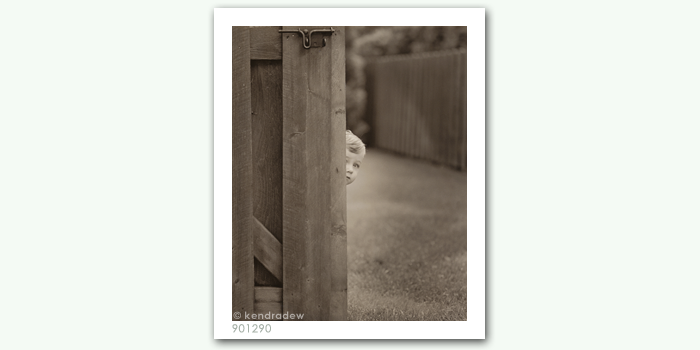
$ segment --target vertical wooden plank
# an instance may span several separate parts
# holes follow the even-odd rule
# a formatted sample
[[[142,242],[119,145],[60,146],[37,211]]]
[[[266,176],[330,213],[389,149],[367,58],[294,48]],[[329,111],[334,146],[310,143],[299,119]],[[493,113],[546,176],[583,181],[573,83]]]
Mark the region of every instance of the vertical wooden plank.
[[[454,158],[457,150],[460,144],[454,133],[457,129],[456,122],[456,112],[457,102],[456,95],[459,88],[457,84],[458,78],[456,61],[457,57],[456,52],[452,51],[447,56],[447,69],[450,73],[448,76],[448,90],[446,93],[448,96],[448,109],[445,122],[446,126],[445,126],[447,135],[446,158],[446,165],[455,168],[455,163]]]
[[[405,60],[400,58],[394,62],[394,65],[397,69],[397,90],[398,94],[397,107],[397,116],[396,123],[398,140],[397,145],[397,149],[400,154],[404,154],[405,138],[405,130],[406,126],[405,121],[406,106],[405,105],[406,83],[403,64]]]
[[[412,98],[411,92],[412,88],[411,73],[411,59],[407,56],[402,59],[402,73],[404,80],[404,92],[403,97],[404,111],[402,121],[404,125],[403,136],[403,154],[406,156],[410,156],[410,136],[411,126]]]
[[[393,82],[393,86],[392,91],[394,92],[394,96],[392,108],[392,123],[393,147],[395,152],[400,152],[400,145],[401,139],[399,122],[401,114],[401,93],[402,95],[401,86],[401,79],[400,68],[397,64],[396,58],[392,58],[391,63],[392,70],[393,76],[392,80]]]
[[[378,60],[375,69],[377,74],[376,83],[377,81],[376,90],[378,94],[376,108],[377,106],[377,118],[381,119],[380,127],[381,137],[378,137],[378,141],[381,141],[381,146],[385,149],[390,149],[391,134],[390,123],[391,114],[390,116],[387,106],[390,106],[391,102],[390,100],[392,92],[387,87],[389,80],[391,77],[389,69],[386,69],[384,62]]]
[[[419,76],[418,72],[420,62],[414,58],[411,60],[410,71],[410,102],[411,109],[409,112],[410,130],[409,139],[410,137],[409,148],[409,154],[413,157],[417,157],[418,155],[417,149],[419,144],[416,141],[416,131],[418,128],[418,104],[416,103],[418,96],[418,90],[420,86]]]
[[[453,121],[454,128],[453,137],[453,146],[454,148],[452,160],[452,166],[456,169],[460,169],[461,163],[461,148],[462,144],[461,131],[461,110],[460,106],[462,102],[461,91],[461,52],[456,50],[454,58],[455,75],[454,76],[454,107],[453,114],[454,112]]]
[[[396,63],[395,59],[390,62],[392,77],[393,87],[392,89],[394,98],[392,100],[393,104],[391,109],[392,117],[393,117],[391,121],[392,135],[393,150],[396,152],[400,152],[400,136],[398,123],[400,119],[401,96],[400,83],[400,75],[399,68]]]
[[[449,76],[445,66],[447,62],[447,57],[441,53],[436,57],[437,61],[438,73],[440,78],[438,87],[440,111],[437,115],[435,127],[437,132],[438,147],[436,156],[436,161],[440,164],[446,164],[447,132],[446,133],[445,122],[446,116],[449,112],[448,87],[448,82]]]
[[[388,103],[384,110],[386,114],[386,125],[387,145],[390,150],[395,151],[395,128],[394,123],[396,110],[395,109],[396,101],[395,77],[394,66],[390,64],[385,60],[383,60],[383,69],[387,72],[386,83],[383,85],[387,88],[384,88],[387,98]]]
[[[384,87],[386,80],[386,72],[383,68],[379,59],[374,59],[373,65],[374,83],[373,87],[375,95],[374,114],[377,127],[375,139],[378,147],[388,149],[387,147],[386,124],[387,116],[385,112],[387,100],[386,93]]]
[[[378,103],[379,93],[377,90],[377,81],[378,76],[376,70],[376,60],[370,59],[365,66],[367,94],[367,107],[366,112],[371,121],[370,125],[371,129],[371,138],[370,136],[371,145],[375,147],[380,147],[381,124],[380,126],[381,119],[378,115]]]
[[[253,216],[282,244],[282,61],[260,61],[252,60],[251,65],[251,92],[253,147]],[[254,272],[256,285],[281,287],[281,281],[278,280],[255,258]],[[251,31],[251,41],[253,36]]]
[[[449,101],[447,117],[447,134],[446,165],[455,168],[454,159],[455,151],[459,146],[460,144],[455,136],[456,126],[455,121],[456,109],[457,105],[456,92],[458,88],[456,75],[457,71],[456,62],[457,57],[453,49],[447,56],[448,62],[448,69],[449,73],[448,78],[448,91]]]
[[[402,153],[405,155],[409,155],[408,149],[410,144],[409,132],[411,124],[410,125],[409,115],[411,106],[410,103],[410,91],[411,87],[410,74],[410,59],[406,56],[403,57],[401,62],[403,83],[402,105],[403,111],[401,121],[402,126],[403,124],[402,141]]]
[[[401,57],[401,91],[403,92],[401,95],[401,130],[401,153],[408,156],[408,148],[409,142],[408,131],[411,125],[408,116],[410,105],[409,106],[411,84],[409,79],[410,70],[408,66],[410,62],[407,56]]]
[[[328,320],[330,316],[331,272],[331,213],[330,209],[331,191],[330,155],[331,119],[331,44],[320,48],[304,49],[298,34],[285,34],[283,38],[283,222],[284,243],[283,248],[283,312],[304,313],[304,320]]]
[[[461,133],[462,144],[461,153],[461,170],[466,172],[467,166],[467,120],[468,116],[467,111],[467,88],[468,90],[467,81],[467,52],[463,50],[460,62],[461,68],[460,81],[461,91],[460,96],[461,100],[460,107]]]
[[[382,127],[381,123],[383,120],[380,115],[380,108],[379,103],[380,93],[378,88],[379,72],[378,73],[376,58],[369,61],[367,68],[367,84],[370,88],[367,92],[367,101],[370,108],[371,117],[373,122],[372,127],[372,139],[374,147],[382,147]]]
[[[438,87],[439,95],[439,100],[440,112],[436,115],[435,126],[437,132],[438,148],[437,147],[436,161],[440,164],[446,164],[447,135],[445,121],[446,117],[449,112],[449,106],[448,81],[449,77],[446,70],[447,58],[444,54],[441,53],[436,57],[437,63],[438,74],[440,78]]]
[[[447,165],[449,152],[449,131],[448,126],[449,114],[452,107],[450,97],[451,93],[449,89],[451,76],[449,69],[449,55],[440,52],[440,65],[441,75],[443,78],[441,85],[443,113],[439,118],[439,125],[441,145],[440,150],[440,164]]]
[[[452,160],[452,166],[456,169],[460,169],[461,139],[460,107],[461,102],[461,98],[460,94],[461,90],[461,83],[460,79],[461,69],[460,63],[461,57],[461,53],[457,51],[454,57],[454,65],[456,74],[454,76],[454,99],[453,122],[454,127],[453,136],[453,146],[454,148]]]
[[[377,65],[375,68],[377,74],[376,83],[377,101],[376,108],[377,117],[381,121],[380,126],[381,137],[378,136],[378,141],[381,141],[381,147],[385,149],[390,149],[390,137],[389,118],[392,117],[388,114],[387,107],[391,104],[390,100],[392,92],[387,88],[387,83],[391,77],[389,70],[384,65],[382,59],[377,59]]]
[[[434,160],[434,150],[436,141],[434,137],[434,124],[435,116],[439,113],[438,106],[435,102],[436,102],[435,90],[436,86],[436,78],[437,80],[435,65],[436,64],[434,56],[429,54],[427,57],[428,63],[428,74],[430,78],[429,81],[427,106],[426,106],[431,113],[426,116],[428,120],[427,124],[426,133],[429,148],[427,150],[429,153],[427,159]]]
[[[420,112],[418,103],[420,84],[421,86],[420,75],[420,61],[414,58],[411,62],[411,97],[410,101],[412,108],[410,115],[411,126],[410,131],[410,136],[411,142],[409,143],[410,147],[410,154],[413,158],[418,156],[417,151],[418,145],[417,140],[418,118]]]
[[[421,83],[416,100],[419,106],[419,113],[417,121],[417,130],[416,137],[417,149],[416,156],[421,159],[425,159],[425,148],[424,144],[425,126],[425,120],[427,112],[425,105],[427,97],[426,91],[427,91],[428,80],[426,70],[427,64],[423,53],[416,58],[419,63],[419,71]]]
[[[366,137],[367,145],[370,146],[376,146],[377,122],[375,108],[375,82],[374,63],[370,60],[365,67],[365,76],[366,100],[365,119],[369,125],[370,129]]]
[[[386,128],[387,145],[388,149],[395,151],[395,132],[396,132],[394,124],[395,114],[395,103],[397,91],[396,92],[395,83],[396,75],[394,71],[396,68],[385,60],[382,61],[383,67],[382,69],[386,71],[386,88],[384,90],[387,95],[387,100],[388,102],[384,110],[387,119]]]
[[[405,59],[402,57],[398,57],[394,64],[398,71],[397,78],[397,83],[398,101],[397,110],[398,110],[396,123],[398,140],[397,148],[400,154],[405,155],[405,151],[406,125],[407,127],[406,118],[406,97],[407,91],[406,86]]]
[[[346,145],[345,137],[346,121],[345,84],[345,27],[337,27],[335,32],[329,40],[331,49],[331,101],[330,150],[330,186],[331,226],[330,237],[331,241],[330,252],[331,260],[330,303],[330,311],[329,320],[347,320],[347,239],[346,226],[347,222],[346,209],[345,153]]]
[[[232,277],[233,291],[232,300],[233,312],[253,312],[254,284],[253,257],[252,214],[252,197],[251,193],[252,179],[251,105],[250,74],[249,32],[247,27],[232,27],[233,56],[232,65],[232,97],[233,177],[233,200],[232,267],[233,273]]]
[[[424,159],[428,160],[432,160],[432,150],[433,146],[432,133],[432,121],[436,111],[433,101],[433,97],[435,77],[433,67],[434,63],[431,56],[430,57],[427,53],[425,58],[426,62],[426,68],[427,84],[425,92],[424,109],[427,113],[425,114],[424,143],[423,142],[424,150]]]
[[[441,116],[443,116],[445,112],[444,93],[444,76],[442,68],[442,57],[435,55],[433,57],[436,77],[437,77],[433,91],[435,91],[433,102],[436,108],[436,112],[432,119],[432,127],[435,143],[435,148],[432,160],[439,163],[441,160],[443,148],[443,138],[441,125]]]
[[[307,50],[309,76],[307,90],[308,111],[307,118],[307,184],[307,219],[309,223],[309,230],[306,234],[307,264],[305,272],[306,277],[303,290],[304,296],[304,312],[309,315],[309,320],[328,320],[330,316],[330,287],[331,279],[330,260],[330,191],[330,121],[331,111],[330,106],[331,84],[331,47],[326,47]]]
[[[306,171],[307,167],[306,146],[306,113],[306,99],[307,73],[308,65],[302,51],[301,39],[298,34],[290,33],[285,33],[282,38],[283,92],[283,237],[283,312],[302,313],[302,277],[305,267],[306,252],[304,238],[308,229],[306,217],[307,210],[305,197],[307,190]]]
[[[391,110],[393,119],[391,121],[392,125],[393,147],[394,152],[400,152],[400,129],[398,122],[401,112],[401,81],[400,68],[397,64],[396,58],[395,57],[391,59],[392,75],[392,91],[394,91]]]
[[[434,116],[438,113],[434,100],[435,82],[434,57],[426,54],[426,64],[428,68],[426,72],[428,79],[428,84],[426,87],[426,101],[425,110],[430,111],[424,116],[426,117],[425,140],[424,146],[426,147],[425,152],[425,159],[432,160],[433,158],[434,141],[432,136],[434,128],[433,127]]]

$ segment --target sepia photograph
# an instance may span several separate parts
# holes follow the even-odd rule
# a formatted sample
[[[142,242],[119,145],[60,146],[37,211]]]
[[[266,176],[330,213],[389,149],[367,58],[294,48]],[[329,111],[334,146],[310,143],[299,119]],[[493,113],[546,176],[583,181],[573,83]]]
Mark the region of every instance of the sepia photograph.
[[[301,321],[469,321],[468,277],[468,166],[468,26],[230,26],[231,159],[230,272],[231,289],[229,318],[237,332],[243,332],[244,322]]]

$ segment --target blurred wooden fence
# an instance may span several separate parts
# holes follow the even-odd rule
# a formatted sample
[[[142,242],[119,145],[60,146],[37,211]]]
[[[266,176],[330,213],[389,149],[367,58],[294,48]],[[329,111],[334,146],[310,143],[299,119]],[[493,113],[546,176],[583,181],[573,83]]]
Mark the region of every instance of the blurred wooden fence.
[[[466,143],[467,119],[466,50],[451,50],[438,52],[391,56],[386,56],[372,61],[366,66],[367,80],[367,119],[372,128],[369,142],[375,146],[405,155],[435,162],[462,170],[466,170]]]
[[[295,31],[300,27],[232,27],[233,154],[232,321],[252,321],[240,315],[271,313],[273,320],[281,319],[282,314],[304,314],[303,320],[347,320],[347,250],[346,227],[345,132],[345,27],[335,27],[335,31],[329,35],[313,34],[307,49],[300,33],[279,33],[280,29]],[[321,28],[307,27],[309,31]]]

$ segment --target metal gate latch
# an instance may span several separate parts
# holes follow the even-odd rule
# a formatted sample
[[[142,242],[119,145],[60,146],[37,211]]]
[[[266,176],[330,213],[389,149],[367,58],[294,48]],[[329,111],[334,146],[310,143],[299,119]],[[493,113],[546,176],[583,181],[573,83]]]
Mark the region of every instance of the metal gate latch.
[[[336,31],[332,27],[329,29],[314,29],[309,31],[308,29],[300,30],[302,29],[294,30],[279,30],[278,33],[299,33],[301,36],[303,41],[303,45],[306,50],[312,47],[311,40],[311,36],[315,33],[333,33]],[[326,47],[326,38],[323,38],[322,45],[316,45],[315,41],[313,47]]]

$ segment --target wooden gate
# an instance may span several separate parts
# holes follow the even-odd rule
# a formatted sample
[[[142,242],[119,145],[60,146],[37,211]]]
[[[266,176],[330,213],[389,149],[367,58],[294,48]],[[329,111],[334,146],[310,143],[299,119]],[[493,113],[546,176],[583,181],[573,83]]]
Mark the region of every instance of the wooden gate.
[[[334,33],[314,33],[308,42],[303,42],[306,33],[280,33],[279,30],[318,29],[322,27],[233,27],[233,86],[233,262],[233,313],[240,312],[241,316],[233,321],[252,320],[244,316],[255,314],[266,320],[291,319],[284,316],[303,314],[303,320],[345,320],[347,311],[347,261],[345,171],[345,36],[343,27],[333,27]]]

